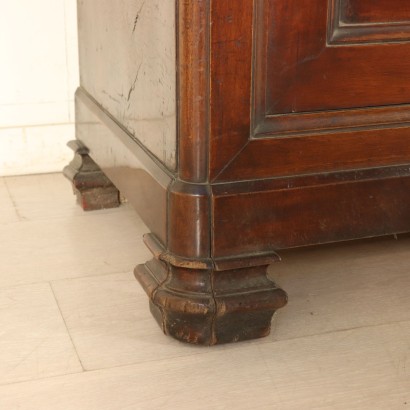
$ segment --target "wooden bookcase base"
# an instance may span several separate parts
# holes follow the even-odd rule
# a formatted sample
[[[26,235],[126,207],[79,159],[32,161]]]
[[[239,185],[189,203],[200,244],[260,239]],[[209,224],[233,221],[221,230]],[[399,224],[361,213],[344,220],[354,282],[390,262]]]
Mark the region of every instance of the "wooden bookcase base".
[[[135,268],[135,276],[148,294],[152,313],[165,333],[185,342],[210,345],[266,336],[269,332],[272,314],[287,303],[287,294],[266,277],[266,269],[269,264],[280,261],[276,251],[288,248],[406,232],[410,231],[410,166],[404,165],[295,176],[288,176],[260,180],[217,183],[188,183],[167,169],[95,101],[81,88],[76,96],[77,136],[81,143],[75,143],[76,153],[88,162],[90,157],[102,170],[92,169],[91,173],[104,173],[136,209],[151,231],[144,241],[154,255],[152,260]],[[84,169],[72,164],[64,172],[75,182],[87,174]],[[111,185],[103,183],[104,189],[111,189]],[[102,196],[94,198],[97,204]]]

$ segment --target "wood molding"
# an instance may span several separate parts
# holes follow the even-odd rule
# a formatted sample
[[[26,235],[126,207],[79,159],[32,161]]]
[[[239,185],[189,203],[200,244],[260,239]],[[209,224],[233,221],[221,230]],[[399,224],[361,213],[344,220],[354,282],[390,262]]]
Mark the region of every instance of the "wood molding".
[[[196,260],[211,257],[211,245],[210,247],[211,229],[210,191],[208,184],[190,184],[176,179],[169,187],[168,222],[168,248],[170,252],[184,258]]]
[[[225,42],[212,49],[213,72],[218,80],[214,88],[215,108],[223,111],[222,119],[214,124],[211,145],[212,158],[211,177],[213,182],[222,182],[277,177],[300,173],[312,173],[365,167],[388,166],[410,161],[407,137],[410,127],[410,92],[407,82],[399,80],[406,76],[407,68],[406,63],[396,62],[397,76],[390,73],[387,62],[376,67],[373,80],[380,82],[380,87],[368,87],[358,72],[354,81],[341,88],[340,74],[348,72],[346,67],[335,74],[336,64],[329,65],[330,57],[321,62],[321,58],[329,52],[336,61],[347,62],[350,54],[357,56],[364,54],[360,47],[331,48],[326,43],[327,9],[322,10],[316,3],[314,12],[320,15],[318,26],[313,28],[303,20],[303,13],[295,17],[292,29],[285,25],[279,33],[284,36],[303,37],[298,31],[302,27],[312,39],[313,46],[299,57],[286,54],[290,48],[287,43],[281,46],[273,32],[280,23],[273,27],[272,20],[277,7],[291,7],[290,3],[275,2],[268,0],[256,0],[252,6],[244,5],[253,19],[253,32],[244,31],[239,34],[229,25],[220,23],[231,40],[229,47]],[[329,104],[329,97],[334,103],[344,96],[344,90],[352,86],[351,96],[346,97],[346,108],[290,112],[276,112],[271,102],[281,98],[279,91],[292,94],[300,100],[312,95],[316,96],[315,105]],[[356,107],[354,95],[365,95],[369,88],[384,92],[380,105]],[[368,51],[374,60],[380,61],[380,53],[385,51],[382,45],[374,45]],[[398,46],[403,54],[409,50],[409,44],[401,43],[390,49],[393,57],[398,51]],[[368,70],[365,59],[357,58],[359,73]],[[333,76],[331,84],[339,84],[339,89],[327,89],[327,81],[321,77]],[[251,73],[243,56],[253,55],[253,67]],[[287,14],[300,9],[298,1],[292,1],[293,9],[286,9]],[[308,71],[303,84],[298,84],[298,74]],[[233,22],[240,21],[234,10],[229,9]],[[222,15],[226,15],[225,6],[215,6]],[[277,67],[277,72],[269,74],[268,66]],[[228,68],[222,63],[229,57],[232,62]],[[285,75],[281,78],[281,70],[289,70],[289,78]],[[396,101],[400,104],[384,104],[383,101]],[[283,89],[274,88],[283,81]],[[392,79],[387,87],[386,75]]]
[[[213,186],[213,220],[214,230],[212,240],[213,258],[221,258],[296,247],[408,232],[410,228],[410,165],[308,175],[301,175],[283,178],[276,178],[257,181],[219,184]]]
[[[99,166],[107,176],[136,209],[143,220],[150,230],[165,243],[167,243],[167,190],[173,180],[173,176],[154,155],[149,152],[108,113],[83,89],[79,88],[76,93],[76,137],[86,146],[90,156]]]
[[[347,0],[329,0],[329,18],[328,41],[328,45],[346,45],[357,44],[376,43],[381,42],[385,43],[394,42],[403,42],[410,41],[410,20],[391,21],[359,22],[353,22],[343,18],[347,15],[344,11],[349,7]],[[393,8],[397,5],[393,6],[390,1],[390,7]],[[368,7],[375,7],[371,4],[368,4]]]
[[[266,86],[268,82],[267,73],[267,57],[268,39],[266,34],[268,24],[266,8],[269,0],[256,0],[255,5],[255,30],[253,42],[254,54],[253,77],[253,109],[251,138],[258,138],[277,137],[295,135],[306,133],[332,132],[364,128],[374,128],[389,125],[393,127],[401,126],[405,123],[410,123],[410,104],[404,104],[387,106],[343,109],[306,112],[271,113],[266,98],[267,93]],[[340,8],[341,0],[329,0],[329,26],[328,33],[333,33],[340,28],[349,32],[350,26],[340,22]],[[378,23],[375,27],[381,29],[385,26]],[[397,26],[397,30],[401,33],[401,28]],[[361,30],[360,25],[356,24],[357,28]],[[410,22],[409,24],[409,40],[410,38]],[[327,48],[329,44],[322,44]],[[312,60],[318,56],[312,56]]]
[[[210,0],[187,1],[183,0],[178,0],[177,5],[178,24],[177,31],[178,97],[178,163],[179,177],[183,180],[196,183],[206,182],[208,178],[209,122],[210,91],[209,87],[210,19]]]
[[[148,236],[145,241],[151,243],[150,247],[153,251],[154,258],[145,264],[137,266],[134,272],[136,277],[146,292],[150,300],[151,311],[164,333],[182,341],[195,344],[212,345],[264,337],[270,332],[272,315],[287,303],[287,294],[267,278],[267,264],[250,267],[220,271],[196,268],[193,264],[187,267],[176,266],[163,261],[162,254],[167,252],[159,243]]]
[[[250,136],[251,122],[251,93],[252,81],[251,77],[252,67],[253,21],[254,8],[253,1],[247,0],[237,0],[233,1],[211,1],[211,51],[210,55],[211,65],[211,88],[212,102],[210,110],[210,162],[209,177],[211,181],[224,169],[247,144]]]

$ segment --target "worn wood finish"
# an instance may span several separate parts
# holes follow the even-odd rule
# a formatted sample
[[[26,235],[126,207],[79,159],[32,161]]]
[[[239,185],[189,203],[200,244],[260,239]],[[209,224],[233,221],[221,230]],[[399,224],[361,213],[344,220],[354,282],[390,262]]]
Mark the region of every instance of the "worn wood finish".
[[[151,234],[144,239],[154,255],[153,259],[145,264],[136,267],[135,275],[150,298],[151,311],[164,332],[182,341],[196,344],[213,345],[263,337],[270,333],[272,314],[287,303],[287,294],[266,277],[267,265],[223,271],[194,266],[178,267],[171,264],[164,248]]]
[[[252,60],[253,2],[246,0],[238,0],[234,2],[222,1],[211,1],[211,49],[208,57],[211,63],[211,73],[210,78],[212,101],[211,99],[210,134],[210,158],[209,177],[211,181],[230,163],[234,160],[236,156],[247,144],[249,139],[251,121],[250,114],[251,110],[252,72]]]
[[[120,48],[109,47],[107,52],[96,33],[107,33],[109,17],[92,21],[96,29],[79,30],[83,61],[80,70],[87,73],[77,94],[77,138],[85,143],[91,156],[138,210],[152,233],[145,239],[154,256],[153,260],[137,267],[134,273],[149,296],[152,312],[165,333],[184,341],[208,345],[260,337],[268,333],[273,312],[286,303],[286,294],[266,278],[266,266],[279,260],[276,251],[282,249],[410,231],[410,42],[410,12],[405,0],[238,0],[234,1],[180,0],[175,2],[176,67],[166,64],[159,80],[152,73],[130,76],[130,68],[145,64],[141,55],[131,56],[138,40],[144,50],[159,49],[160,29],[145,22],[156,18],[144,7],[133,10],[129,1],[119,2],[115,15],[125,18],[123,42],[121,33],[113,33]],[[173,102],[169,92],[174,86],[177,91],[177,160],[170,165],[157,154],[172,132],[163,133],[165,117],[161,101]],[[122,93],[110,81],[107,56],[115,56],[115,64],[132,96],[132,101],[109,101],[100,84],[111,83],[110,96]],[[145,119],[141,117],[149,91],[143,78],[151,78],[157,114]],[[85,0],[79,10],[84,19],[107,11],[94,0]],[[97,80],[93,80],[91,64],[94,58],[99,67]],[[152,129],[149,139],[145,132],[147,123]],[[141,27],[140,36],[134,36],[134,27]],[[172,72],[176,73],[175,84],[169,84]],[[161,127],[151,126],[159,119]],[[113,5],[104,0],[110,11]]]
[[[394,24],[405,21],[410,21],[410,11],[407,0],[395,0],[393,5],[392,0],[343,0],[338,2],[338,7],[342,13],[342,22],[367,23],[384,23],[388,21]]]
[[[336,138],[333,134],[321,134],[301,136],[289,138],[277,138],[253,140],[242,149],[235,158],[219,175],[217,181],[220,182],[265,179],[273,176],[294,176],[306,174],[316,174],[326,172],[391,166],[410,162],[410,146],[408,142],[410,130],[406,127],[401,127],[394,129],[385,130],[376,129],[356,131],[347,131],[341,134]]]
[[[133,137],[137,139],[160,161],[173,171],[176,171],[176,104],[176,43],[175,30],[176,20],[175,5],[174,1],[154,0],[86,0],[78,2],[79,56],[81,70],[80,85]]]
[[[209,109],[210,99],[209,77],[210,23],[210,2],[206,0],[191,1],[177,0],[178,24],[178,111],[179,136],[178,141],[178,165],[179,177],[183,180],[197,183],[206,182],[208,178],[208,159]]]
[[[351,168],[373,167],[405,163],[410,160],[410,154],[408,146],[410,86],[407,80],[410,61],[402,56],[409,55],[409,42],[397,42],[397,37],[389,37],[380,42],[370,45],[357,44],[355,39],[341,48],[327,44],[327,38],[333,27],[332,2],[322,1],[279,1],[257,0],[254,6],[245,0],[236,6],[227,6],[225,2],[214,2],[215,14],[226,23],[213,26],[213,36],[223,38],[218,30],[224,30],[224,35],[231,41],[220,43],[210,51],[214,74],[212,91],[220,105],[215,106],[212,127],[211,179],[216,181],[267,178],[277,175],[320,172]],[[242,10],[254,18],[254,30],[238,29],[244,25]],[[383,27],[397,27],[386,15],[386,23]],[[235,142],[235,151],[227,160],[225,154],[231,151]],[[224,64],[228,59],[242,68]],[[223,108],[224,112],[222,119],[216,115]],[[252,60],[253,52],[253,69],[247,66]],[[252,100],[248,93],[252,88],[253,94]],[[278,170],[278,164],[283,163],[284,167]],[[347,32],[354,36],[354,28]],[[406,40],[405,33],[401,32],[402,39]],[[369,43],[374,40],[369,34]]]
[[[398,233],[410,231],[410,167],[405,165],[397,167],[345,172],[259,181],[252,184],[244,183],[218,185],[213,188],[214,201],[213,210],[214,220],[213,247],[215,257],[224,257],[236,254],[251,254],[287,248]]]
[[[89,150],[79,141],[71,141],[68,145],[74,152],[74,158],[72,162],[64,168],[64,174],[72,183],[73,191],[77,198],[78,202],[85,211],[88,211],[118,207],[120,204],[119,191],[102,171],[98,165],[93,161],[89,155]]]
[[[168,238],[170,251],[175,254],[190,259],[196,259],[210,258],[210,244],[211,240],[210,227],[210,194],[208,185],[202,185],[188,184],[181,181],[177,181],[170,187],[169,198],[169,225]]]
[[[150,229],[163,243],[167,243],[167,191],[172,179],[172,174],[127,131],[83,89],[79,89],[76,94],[76,135],[87,147],[89,154],[99,165],[104,172],[133,206]]]
[[[266,50],[263,57],[267,70],[265,85],[267,98],[266,111],[267,115],[345,109],[402,104],[408,102],[410,91],[410,84],[406,81],[410,63],[407,59],[400,57],[409,53],[410,45],[406,42],[397,42],[397,37],[385,37],[383,44],[377,43],[364,46],[353,41],[345,43],[345,47],[336,47],[329,44],[326,39],[333,36],[331,23],[326,2],[322,1],[300,0],[279,1],[259,0],[256,2],[258,9],[257,25],[264,26]],[[385,25],[394,27],[396,23],[384,12]],[[291,13],[292,19],[278,20],[277,16]],[[369,34],[367,42],[372,43],[373,37]],[[255,66],[255,71],[262,62],[257,60]],[[257,43],[264,44],[263,39],[258,38]],[[345,4],[344,0],[335,4]],[[295,49],[294,44],[299,44]]]

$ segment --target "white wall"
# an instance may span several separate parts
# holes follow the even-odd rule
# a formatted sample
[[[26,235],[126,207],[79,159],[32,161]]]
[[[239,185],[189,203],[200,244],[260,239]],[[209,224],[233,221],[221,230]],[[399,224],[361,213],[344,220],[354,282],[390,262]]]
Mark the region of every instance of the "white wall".
[[[72,154],[65,145],[67,141],[74,138],[74,93],[78,83],[78,65],[76,11],[76,0],[16,0],[12,1],[0,0],[1,7],[0,22],[0,175],[14,175],[60,171],[72,159]]]

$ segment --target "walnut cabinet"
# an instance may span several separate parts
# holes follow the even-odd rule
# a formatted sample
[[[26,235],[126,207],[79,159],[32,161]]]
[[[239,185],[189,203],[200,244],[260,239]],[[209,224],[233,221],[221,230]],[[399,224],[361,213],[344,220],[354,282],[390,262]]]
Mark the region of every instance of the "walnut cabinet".
[[[267,265],[278,261],[281,249],[406,232],[410,230],[410,3],[406,0],[78,0],[81,85],[76,94],[76,126],[75,159],[65,170],[85,208],[112,206],[118,202],[118,189],[135,207],[151,231],[144,238],[154,258],[135,269],[135,275],[148,295],[151,311],[165,333],[183,341],[207,345],[260,337],[269,333],[272,314],[287,303],[287,294],[266,277]]]

